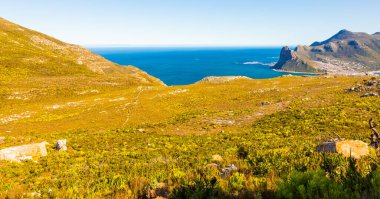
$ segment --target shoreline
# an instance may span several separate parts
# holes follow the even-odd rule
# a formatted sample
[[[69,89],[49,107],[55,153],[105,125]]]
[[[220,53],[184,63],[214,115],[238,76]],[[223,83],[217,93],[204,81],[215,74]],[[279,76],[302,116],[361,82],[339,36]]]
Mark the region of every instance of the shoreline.
[[[318,75],[323,75],[327,73],[318,73],[306,72],[292,71],[288,71],[275,69],[271,69],[277,72],[293,73],[302,74]]]
[[[349,76],[379,76],[380,74],[376,74],[379,73],[380,73],[380,71],[376,71],[360,72],[343,71],[341,72],[334,72],[316,73],[308,72],[290,71],[281,70],[275,69],[271,69],[277,72],[282,72],[291,73],[302,74],[319,75],[332,75]]]

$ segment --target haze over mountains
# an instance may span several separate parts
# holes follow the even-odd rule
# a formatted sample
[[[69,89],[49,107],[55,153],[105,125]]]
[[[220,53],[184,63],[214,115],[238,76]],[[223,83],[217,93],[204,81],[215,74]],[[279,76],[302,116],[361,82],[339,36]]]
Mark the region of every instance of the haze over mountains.
[[[283,48],[281,54],[280,59],[276,65],[272,68],[286,71],[309,72],[317,72],[341,74],[352,74],[380,70],[380,33],[370,34],[358,32],[351,32],[347,30],[342,30],[327,40],[320,42],[315,42],[309,46],[297,46],[294,51],[286,47]]]

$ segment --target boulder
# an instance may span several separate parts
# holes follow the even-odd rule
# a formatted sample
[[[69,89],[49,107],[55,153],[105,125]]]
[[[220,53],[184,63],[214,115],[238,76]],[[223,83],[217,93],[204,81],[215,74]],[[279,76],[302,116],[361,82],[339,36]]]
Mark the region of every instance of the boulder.
[[[326,152],[337,153],[341,154],[346,157],[352,157],[356,159],[360,159],[363,156],[365,156],[369,154],[369,148],[367,143],[357,140],[345,140],[341,141],[331,142],[326,142],[318,146],[317,145],[316,151],[321,152]]]
[[[270,105],[272,103],[265,101],[263,102],[261,102],[260,105],[263,106]]]
[[[158,198],[156,199],[163,198],[168,198],[169,194],[169,188],[170,188],[168,184],[166,183],[157,183],[155,187],[150,187],[149,191],[148,189],[148,195],[147,193],[148,198]]]
[[[55,146],[55,149],[59,151],[66,151],[67,149],[66,143],[66,139],[62,139],[64,140],[58,140]]]
[[[366,93],[361,96],[362,97],[367,97],[378,96],[378,94],[374,92],[368,92],[370,93]]]
[[[136,130],[141,133],[145,133],[146,131],[144,130],[146,129],[140,128]]]
[[[221,176],[224,177],[228,176],[235,171],[239,170],[238,169],[234,164],[230,164],[232,165],[229,165],[222,169]]]
[[[48,144],[47,142],[43,142],[41,143],[37,143],[25,145],[11,147],[0,150],[0,160],[8,160],[14,162],[20,162],[26,160],[30,160],[35,157],[42,157],[47,155],[46,144]]]
[[[378,82],[376,81],[369,81],[364,84],[367,86],[374,86],[378,85]]]

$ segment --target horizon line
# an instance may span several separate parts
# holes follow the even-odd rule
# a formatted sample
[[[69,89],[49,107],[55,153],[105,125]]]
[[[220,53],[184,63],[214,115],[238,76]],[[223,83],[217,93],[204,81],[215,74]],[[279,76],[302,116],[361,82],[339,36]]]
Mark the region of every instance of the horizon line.
[[[291,47],[295,47],[298,45],[243,45],[235,44],[237,45],[225,44],[227,45],[219,44],[212,45],[198,44],[182,44],[184,45],[178,44],[180,45],[169,44],[165,45],[165,44],[160,45],[156,45],[152,44],[151,45],[147,44],[136,45],[135,43],[134,45],[128,44],[81,44],[79,45],[88,48],[94,48],[98,47],[100,48],[104,47],[105,48],[109,47],[122,48],[171,48],[180,47],[187,48],[198,47],[202,48],[215,47],[229,47],[233,48],[238,47],[252,47],[259,48],[282,47],[287,46]]]

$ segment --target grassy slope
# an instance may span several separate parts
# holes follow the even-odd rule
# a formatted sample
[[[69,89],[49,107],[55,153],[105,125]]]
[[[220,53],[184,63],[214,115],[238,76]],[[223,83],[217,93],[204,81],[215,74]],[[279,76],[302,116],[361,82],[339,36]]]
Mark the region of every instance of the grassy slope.
[[[351,84],[355,79],[342,78],[341,82],[345,84],[335,88],[336,79],[304,78],[293,77],[270,80],[238,80],[233,83],[224,85],[204,84],[199,84],[177,87],[154,87],[150,86],[128,87],[126,83],[117,79],[111,80],[98,78],[96,82],[89,78],[74,78],[75,82],[67,80],[71,78],[66,77],[66,79],[48,78],[18,84],[10,83],[6,85],[7,90],[2,93],[1,119],[3,123],[0,130],[5,131],[11,131],[18,134],[33,130],[42,133],[48,133],[80,128],[90,128],[96,130],[115,128],[120,127],[124,124],[133,125],[169,123],[168,127],[176,126],[177,122],[182,123],[182,119],[188,125],[187,130],[173,130],[169,133],[177,133],[202,132],[202,128],[213,123],[224,123],[231,119],[236,123],[232,126],[240,126],[248,125],[256,119],[269,114],[286,109],[295,100],[299,100],[306,93],[313,93],[313,97],[321,91],[323,96],[327,90],[326,85],[332,87],[333,92]],[[269,101],[271,105],[263,106],[259,103]],[[194,128],[193,123],[197,124],[201,128]],[[295,81],[303,87],[294,86]],[[9,121],[13,114],[15,122]]]
[[[14,195],[39,191],[43,194],[61,197],[96,196],[132,196],[137,197],[146,186],[155,187],[157,182],[167,182],[172,188],[187,183],[186,179],[196,178],[200,169],[210,162],[212,154],[219,154],[224,158],[222,165],[234,164],[238,166],[240,174],[244,174],[244,188],[237,192],[229,183],[230,178],[224,179],[217,177],[222,192],[241,194],[245,191],[275,190],[275,181],[292,170],[317,169],[323,158],[313,150],[320,140],[325,140],[335,132],[346,138],[361,139],[368,142],[369,133],[366,121],[369,117],[378,115],[380,109],[377,98],[362,98],[356,93],[344,93],[343,89],[351,86],[362,78],[339,77],[335,78],[315,77],[284,77],[267,80],[240,80],[219,84],[198,84],[176,87],[154,87],[150,86],[128,87],[117,79],[111,80],[107,79],[94,82],[86,78],[73,82],[56,79],[43,80],[7,85],[8,91],[2,93],[2,98],[0,136],[6,136],[6,141],[1,147],[41,141],[53,143],[58,139],[67,138],[69,149],[67,153],[58,153],[49,147],[49,156],[41,159],[36,163],[30,162],[15,164],[1,161],[0,196]],[[238,154],[239,147],[244,147],[249,153],[249,157],[241,159]],[[3,123],[10,118],[17,118],[13,121]],[[262,105],[261,102],[270,102],[270,105]],[[273,179],[266,177],[272,175],[278,176]],[[365,159],[361,162],[364,164],[369,160]]]
[[[108,75],[119,76],[125,79],[130,79],[130,83],[141,84],[163,84],[159,80],[132,66],[122,67],[103,58],[92,53],[88,50],[79,46],[68,44],[48,36],[12,23],[4,19],[0,18],[0,83],[24,79],[29,77],[64,76],[91,76]]]

